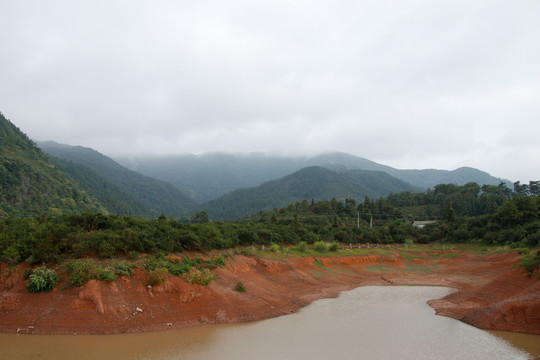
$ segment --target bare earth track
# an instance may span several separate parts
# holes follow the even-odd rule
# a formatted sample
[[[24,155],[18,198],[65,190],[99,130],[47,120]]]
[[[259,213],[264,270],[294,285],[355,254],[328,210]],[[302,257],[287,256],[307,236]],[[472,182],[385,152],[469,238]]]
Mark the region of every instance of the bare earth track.
[[[236,256],[228,259],[225,267],[213,270],[219,277],[208,286],[191,285],[180,278],[172,276],[162,285],[151,288],[144,286],[145,273],[139,270],[129,278],[121,277],[113,282],[91,281],[80,288],[61,289],[61,285],[49,293],[30,294],[26,289],[23,272],[29,265],[19,265],[15,271],[8,271],[6,263],[1,265],[2,276],[0,280],[0,332],[15,332],[37,334],[106,334],[153,331],[221,322],[244,322],[279,316],[296,311],[317,299],[335,297],[342,291],[366,285],[438,285],[451,287],[458,290],[443,299],[428,301],[438,314],[455,318],[482,329],[502,330],[535,334],[540,334],[540,283],[537,276],[530,277],[518,266],[519,256],[516,252],[491,255],[474,255],[463,251],[444,257],[448,252],[428,251],[405,257],[396,252],[393,256],[342,256],[290,257],[286,261],[268,260],[256,257]],[[241,281],[248,291],[236,292],[234,286]]]

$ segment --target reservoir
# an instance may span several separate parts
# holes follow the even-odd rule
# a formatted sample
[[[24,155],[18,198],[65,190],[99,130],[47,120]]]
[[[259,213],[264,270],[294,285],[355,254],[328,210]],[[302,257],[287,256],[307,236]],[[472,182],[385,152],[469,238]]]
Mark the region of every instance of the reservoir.
[[[32,335],[0,334],[0,360],[39,359],[45,360],[90,359],[186,360],[195,359],[256,359],[260,360],[273,359],[304,360],[357,359],[531,359],[530,354],[519,349],[500,337],[450,318],[435,315],[434,310],[426,304],[427,300],[441,298],[454,290],[448,288],[419,286],[366,286],[342,293],[338,298],[319,300],[294,314],[257,322],[241,324],[204,326],[178,330],[138,334],[106,335]],[[540,343],[540,336],[525,335],[525,349],[527,341],[534,345]]]

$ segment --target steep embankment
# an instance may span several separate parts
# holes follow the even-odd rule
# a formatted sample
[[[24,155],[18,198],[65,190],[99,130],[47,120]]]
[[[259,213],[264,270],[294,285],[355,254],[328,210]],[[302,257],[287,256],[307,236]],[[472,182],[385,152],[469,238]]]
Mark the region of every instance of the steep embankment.
[[[62,289],[58,287],[50,293],[31,294],[26,291],[22,265],[8,276],[3,276],[0,285],[0,331],[40,334],[79,333],[104,334],[151,331],[222,322],[239,322],[263,319],[291,313],[317,299],[337,296],[342,291],[365,285],[390,285],[413,284],[450,286],[459,290],[443,299],[429,302],[439,314],[454,317],[480,328],[506,330],[540,334],[540,284],[537,278],[530,278],[519,268],[511,269],[519,260],[518,255],[508,253],[495,255],[445,254],[436,251],[428,253],[396,254],[392,257],[375,255],[363,256],[319,257],[289,258],[286,262],[239,256],[228,259],[226,267],[214,270],[219,279],[208,286],[190,285],[179,277],[170,277],[163,285],[151,288],[143,286],[145,274],[139,270],[130,278],[120,278],[113,282],[91,281],[81,288]],[[243,293],[233,290],[238,282],[242,282],[247,290]],[[2,264],[2,273],[7,273],[6,266]]]

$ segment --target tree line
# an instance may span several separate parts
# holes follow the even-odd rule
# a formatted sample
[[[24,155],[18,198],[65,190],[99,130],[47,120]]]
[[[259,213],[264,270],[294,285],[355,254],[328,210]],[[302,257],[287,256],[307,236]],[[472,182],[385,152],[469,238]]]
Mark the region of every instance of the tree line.
[[[531,182],[524,193],[523,185],[516,183],[513,191],[505,186],[479,185],[472,183],[462,185],[438,185],[432,190],[420,193],[403,192],[375,200],[366,197],[362,203],[353,199],[320,201],[300,201],[282,208],[259,212],[252,216],[233,222],[212,221],[204,210],[183,221],[161,215],[158,219],[147,219],[91,212],[57,215],[46,214],[32,218],[19,218],[11,217],[0,220],[0,258],[13,264],[23,261],[34,263],[60,262],[65,259],[90,257],[109,258],[128,256],[139,253],[155,254],[232,248],[240,246],[257,246],[275,244],[313,244],[319,241],[350,243],[379,243],[384,244],[410,242],[469,242],[482,244],[537,247],[540,240],[540,196],[538,192],[538,182]],[[411,226],[412,220],[437,220],[421,230]]]

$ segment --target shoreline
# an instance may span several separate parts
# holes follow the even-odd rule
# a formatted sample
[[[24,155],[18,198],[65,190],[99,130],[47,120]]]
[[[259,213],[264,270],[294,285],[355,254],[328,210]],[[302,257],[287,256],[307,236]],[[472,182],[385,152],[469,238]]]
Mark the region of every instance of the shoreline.
[[[237,323],[267,319],[295,312],[316,300],[337,297],[340,292],[371,285],[446,286],[457,290],[442,299],[431,300],[427,303],[440,315],[451,317],[482,329],[509,331],[540,335],[540,283],[537,277],[530,278],[517,266],[520,257],[514,253],[474,255],[461,250],[455,257],[447,258],[423,255],[435,252],[428,250],[414,259],[397,256],[359,255],[290,257],[283,261],[237,255],[228,259],[226,265],[213,271],[219,278],[208,286],[191,285],[180,278],[172,276],[162,285],[151,288],[143,286],[144,274],[140,269],[130,278],[121,277],[112,282],[91,281],[81,287],[61,290],[60,286],[48,293],[29,294],[22,276],[25,265],[21,265],[7,278],[0,280],[0,332],[28,334],[112,334],[146,332],[222,323]],[[246,293],[233,290],[238,282],[244,283]]]

